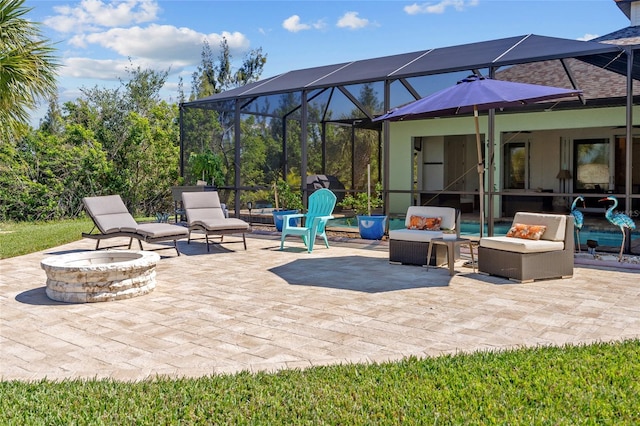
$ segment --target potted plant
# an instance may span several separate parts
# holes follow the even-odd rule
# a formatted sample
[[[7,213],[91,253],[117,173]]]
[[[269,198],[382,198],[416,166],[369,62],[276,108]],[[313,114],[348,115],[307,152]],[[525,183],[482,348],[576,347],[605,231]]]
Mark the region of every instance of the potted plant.
[[[382,185],[379,181],[375,186],[373,195],[363,192],[355,194],[347,194],[344,198],[338,205],[344,208],[351,209],[356,213],[360,235],[364,239],[368,239],[377,240],[381,239],[385,232],[386,228],[386,223],[387,215],[372,214],[372,210],[383,206],[383,201],[381,197],[382,189]]]
[[[273,211],[274,223],[276,227],[277,231],[282,231],[282,224],[283,216],[289,214],[295,214],[300,212],[303,208],[303,206],[300,193],[293,190],[291,185],[282,179],[278,179],[273,185],[273,193],[275,204],[275,208]],[[298,219],[290,219],[290,225],[296,226],[298,222]]]
[[[209,149],[207,149],[201,153],[191,152],[188,162],[191,168],[191,173],[196,179],[201,180],[207,183],[210,182],[212,186],[221,185],[224,181],[224,175],[222,169],[222,161],[219,156],[214,153]]]

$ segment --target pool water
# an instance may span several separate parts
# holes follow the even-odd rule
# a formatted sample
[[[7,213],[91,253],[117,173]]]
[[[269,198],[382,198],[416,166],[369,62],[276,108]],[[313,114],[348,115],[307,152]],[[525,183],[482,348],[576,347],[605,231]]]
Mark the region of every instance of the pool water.
[[[619,230],[612,227],[611,231],[595,228],[585,225],[580,232],[580,243],[584,245],[587,240],[594,240],[598,242],[598,246],[620,247],[622,243],[622,234]],[[479,236],[479,224],[475,222],[462,221],[460,233],[463,236]],[[329,221],[327,226],[336,227],[357,228],[357,222],[355,218],[337,218]],[[506,235],[510,227],[511,223],[503,222],[494,223],[494,235],[498,236],[502,235]],[[405,226],[405,218],[390,218],[388,221],[388,230],[403,229]],[[640,235],[636,232],[632,232],[631,236],[632,240],[640,239]],[[488,234],[487,225],[485,224],[484,236]]]

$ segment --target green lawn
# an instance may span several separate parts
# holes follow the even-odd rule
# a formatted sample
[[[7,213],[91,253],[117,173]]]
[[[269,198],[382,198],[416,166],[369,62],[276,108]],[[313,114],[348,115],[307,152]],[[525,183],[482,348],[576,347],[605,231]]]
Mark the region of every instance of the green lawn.
[[[542,347],[495,352],[481,352],[423,359],[410,358],[395,363],[319,367],[273,373],[244,373],[188,379],[157,378],[135,383],[106,380],[68,380],[57,382],[46,380],[32,382],[0,381],[0,425],[132,424],[323,424],[332,425],[447,424],[636,425],[640,424],[640,338],[623,342],[560,347]],[[0,244],[3,258],[56,246],[79,238],[81,232],[92,228],[88,219],[41,224],[0,224]]]
[[[81,239],[81,233],[90,231],[93,225],[89,218],[84,219],[68,220],[47,222],[15,223],[11,223],[4,222],[0,223],[0,259],[22,255],[37,251],[43,250]]]
[[[595,344],[586,346],[546,347],[490,353],[483,352],[425,359],[409,358],[396,363],[333,366],[259,374],[244,373],[176,380],[158,378],[138,383],[106,380],[79,380],[0,383],[0,425],[53,424],[317,424],[337,425],[406,424],[515,424],[592,425],[601,424],[640,425],[640,339],[614,344]]]

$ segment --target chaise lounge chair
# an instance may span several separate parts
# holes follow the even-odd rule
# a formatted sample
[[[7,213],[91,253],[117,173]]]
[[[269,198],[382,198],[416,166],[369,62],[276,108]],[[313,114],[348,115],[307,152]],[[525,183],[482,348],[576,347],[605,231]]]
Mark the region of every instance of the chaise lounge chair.
[[[208,252],[210,251],[210,246],[209,235],[218,235],[222,244],[224,235],[235,234],[241,234],[244,247],[246,251],[246,242],[245,235],[250,229],[249,223],[237,218],[226,218],[217,192],[213,191],[210,192],[182,192],[182,203],[187,218],[188,228],[188,244],[191,240],[191,233],[194,231],[199,231],[204,233]],[[241,242],[239,241],[229,241],[232,242]]]
[[[154,243],[166,241],[173,241],[176,252],[180,255],[177,245],[177,240],[188,237],[188,230],[181,226],[164,223],[150,223],[138,224],[130,213],[119,195],[110,195],[106,196],[84,197],[83,201],[85,209],[93,221],[95,227],[88,233],[82,233],[83,238],[97,239],[95,250],[99,250],[100,240],[118,237],[130,237],[128,248],[130,249],[134,238],[138,240],[139,246],[142,251],[142,241],[149,243]],[[97,227],[100,233],[93,233]],[[113,248],[118,246],[104,247]],[[157,250],[167,249],[162,248]]]

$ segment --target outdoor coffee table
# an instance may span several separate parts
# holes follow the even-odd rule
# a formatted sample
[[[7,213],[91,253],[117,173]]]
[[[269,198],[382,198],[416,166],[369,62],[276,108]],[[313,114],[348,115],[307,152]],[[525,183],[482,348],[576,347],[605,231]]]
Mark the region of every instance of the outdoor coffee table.
[[[428,272],[433,245],[444,245],[447,249],[447,258],[449,273],[452,277],[455,273],[454,269],[455,259],[455,247],[458,245],[468,244],[468,246],[470,251],[473,268],[473,272],[476,272],[472,243],[470,239],[457,237],[455,238],[432,238],[429,243],[428,249],[426,266]]]

